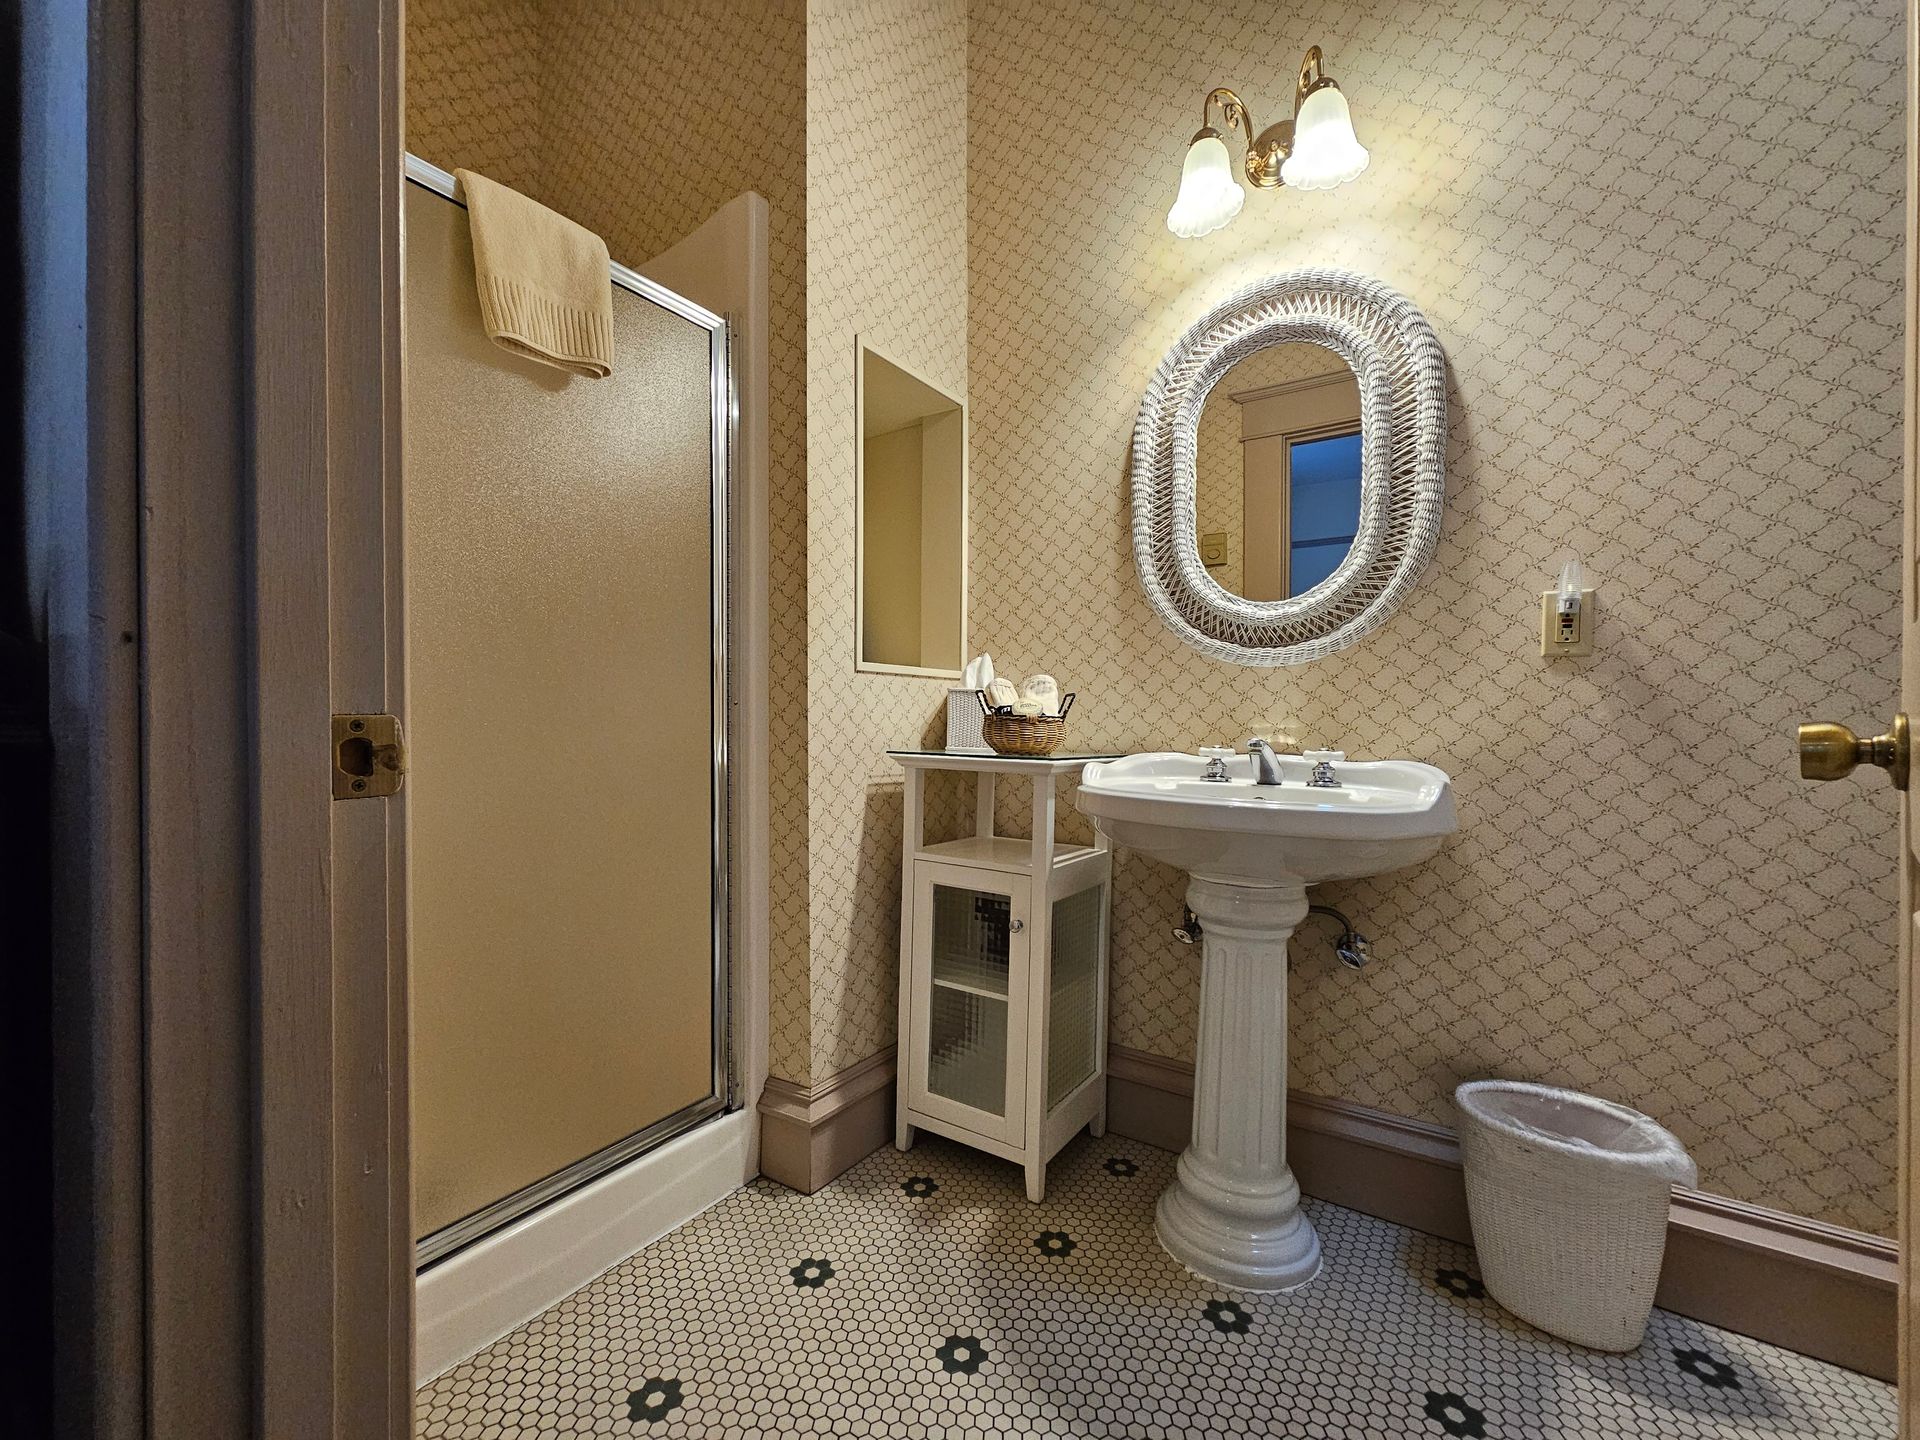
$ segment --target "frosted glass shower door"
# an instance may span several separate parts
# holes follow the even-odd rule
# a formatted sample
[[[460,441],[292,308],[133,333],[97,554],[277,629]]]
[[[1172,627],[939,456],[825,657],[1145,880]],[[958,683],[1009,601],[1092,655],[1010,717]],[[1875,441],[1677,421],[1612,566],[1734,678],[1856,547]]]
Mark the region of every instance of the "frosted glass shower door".
[[[425,1263],[725,1107],[724,742],[725,329],[718,319],[646,285],[615,289],[615,371],[605,380],[580,379],[503,352],[481,331],[466,210],[417,182],[406,191],[404,566],[407,608],[413,1143],[416,1234]]]

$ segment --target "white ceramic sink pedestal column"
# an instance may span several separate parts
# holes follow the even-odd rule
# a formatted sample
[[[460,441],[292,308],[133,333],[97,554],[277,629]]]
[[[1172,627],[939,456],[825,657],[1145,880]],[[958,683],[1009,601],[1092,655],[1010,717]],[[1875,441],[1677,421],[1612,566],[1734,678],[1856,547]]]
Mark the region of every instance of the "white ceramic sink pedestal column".
[[[1299,1187],[1286,1161],[1288,939],[1309,908],[1304,886],[1259,888],[1194,878],[1186,899],[1202,926],[1202,978],[1196,1060],[1192,1139],[1177,1164],[1177,1180],[1160,1198],[1155,1226],[1166,1250],[1190,1269],[1241,1290],[1284,1290],[1311,1280],[1320,1266],[1319,1238],[1299,1208]]]
[[[1339,765],[1339,788],[1308,787],[1309,765],[1296,757],[1281,757],[1282,785],[1256,785],[1245,756],[1229,762],[1227,781],[1205,781],[1200,757],[1162,752],[1091,764],[1084,770],[1076,804],[1115,843],[1189,871],[1187,901],[1202,926],[1202,974],[1192,1136],[1157,1210],[1157,1232],[1168,1252],[1198,1274],[1236,1289],[1282,1291],[1312,1280],[1320,1265],[1319,1239],[1299,1207],[1299,1187],[1286,1162],[1288,940],[1308,911],[1307,886],[1321,881],[1375,875],[1429,858],[1456,826],[1448,776],[1432,766],[1398,760]]]

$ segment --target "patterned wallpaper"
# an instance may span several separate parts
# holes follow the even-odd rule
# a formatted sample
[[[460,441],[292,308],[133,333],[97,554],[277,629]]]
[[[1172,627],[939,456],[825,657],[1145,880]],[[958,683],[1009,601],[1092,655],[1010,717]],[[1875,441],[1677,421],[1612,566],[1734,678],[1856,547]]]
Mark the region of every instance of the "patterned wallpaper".
[[[1309,0],[1280,25],[1258,0],[865,3],[621,6],[577,0],[413,0],[408,13],[409,144],[436,163],[485,169],[605,233],[617,256],[654,254],[747,187],[773,204],[774,1073],[808,1084],[891,1042],[900,802],[884,746],[933,733],[942,685],[852,671],[852,367],[856,332],[972,400],[974,642],[1020,673],[1046,664],[1082,691],[1075,744],[1188,747],[1259,728],[1440,763],[1456,777],[1464,829],[1436,861],[1403,875],[1327,889],[1373,935],[1380,960],[1360,975],[1337,968],[1316,933],[1297,943],[1292,978],[1295,1085],[1443,1122],[1451,1083],[1472,1073],[1535,1075],[1629,1101],[1670,1122],[1692,1146],[1710,1189],[1865,1229],[1891,1228],[1894,1116],[1892,799],[1872,784],[1805,787],[1790,774],[1789,726],[1815,712],[1869,725],[1889,711],[1896,675],[1895,539],[1871,521],[1898,494],[1902,19],[1895,0],[1747,0],[1669,17],[1654,0],[1592,12],[1567,0]],[[1375,273],[1422,305],[1447,348],[1452,377],[1448,515],[1436,567],[1404,612],[1349,653],[1298,671],[1256,672],[1208,663],[1177,645],[1139,598],[1126,536],[1126,439],[1141,385],[1167,344],[1206,305],[1257,274],[1312,262]],[[1193,243],[1166,234],[1162,216],[1205,88],[1232,82],[1268,120],[1290,87],[1294,51],[1317,41],[1351,98],[1374,168],[1340,191],[1252,195],[1234,227]],[[1167,1056],[1191,1054],[1195,957],[1165,938],[1181,878],[1127,856],[1115,884],[1114,1039]],[[1597,657],[1548,663],[1533,653],[1537,594],[1569,551],[1603,579]],[[1037,124],[1069,93],[1087,123]],[[1652,54],[1669,99],[1635,90]]]
[[[1351,371],[1337,355],[1321,346],[1298,343],[1272,346],[1249,355],[1232,366],[1214,387],[1202,412],[1196,436],[1196,520],[1198,531],[1225,534],[1225,562],[1209,568],[1213,580],[1235,594],[1243,594],[1244,505],[1241,407],[1230,398],[1233,394],[1297,379]]]
[[[476,168],[514,185],[603,235],[616,258],[636,263],[673,245],[739,192],[755,190],[770,202],[771,541],[772,1017],[770,1060],[773,1074],[806,1081],[810,1064],[808,921],[807,425],[806,49],[804,0],[760,0],[751,6],[705,0],[676,0],[670,5],[621,5],[602,0],[412,0],[408,7],[407,118],[409,148],[441,166]]]
[[[1370,969],[1339,968],[1318,925],[1296,945],[1290,985],[1295,1086],[1445,1123],[1454,1082],[1486,1073],[1563,1082],[1646,1108],[1683,1136],[1715,1191],[1870,1231],[1890,1231],[1894,1193],[1894,797],[1882,783],[1807,786],[1792,772],[1791,725],[1816,714],[1877,726],[1891,712],[1897,676],[1897,508],[1901,449],[1902,13],[1898,0],[1636,0],[1308,0],[1280,11],[1260,0],[976,0],[969,13],[969,311],[976,645],[1025,664],[1046,656],[1081,689],[1074,743],[1189,748],[1275,722],[1353,753],[1429,759],[1455,776],[1462,831],[1432,863],[1373,882],[1325,887],[1377,942]],[[1448,505],[1439,557],[1407,608],[1353,650],[1303,669],[1261,672],[1212,663],[1179,646],[1142,601],[1128,544],[1127,439],[1142,385],[1165,348],[1203,308],[1258,274],[1312,262],[1376,274],[1426,310],[1451,363]],[[1359,182],[1327,193],[1253,193],[1235,225],[1196,242],[1176,241],[1162,222],[1207,87],[1232,83],[1267,123],[1288,96],[1298,54],[1321,43],[1374,160]],[[1113,1032],[1117,1043],[1184,1058],[1194,1041],[1196,955],[1167,938],[1183,889],[1178,874],[1128,856],[1116,873]],[[1596,657],[1547,663],[1537,655],[1538,594],[1570,551],[1602,579]]]
[[[409,149],[446,169],[468,168],[531,194],[542,179],[539,23],[540,0],[408,0],[405,12],[405,119]]]
[[[812,1003],[811,1078],[817,1082],[892,1043],[895,1030],[902,804],[899,768],[883,754],[887,747],[921,743],[944,706],[948,682],[855,672],[855,542],[853,381],[857,335],[957,398],[966,398],[968,286],[964,173],[967,136],[967,24],[965,0],[932,0],[906,7],[895,0],[812,0],[809,6],[808,147],[809,729]]]

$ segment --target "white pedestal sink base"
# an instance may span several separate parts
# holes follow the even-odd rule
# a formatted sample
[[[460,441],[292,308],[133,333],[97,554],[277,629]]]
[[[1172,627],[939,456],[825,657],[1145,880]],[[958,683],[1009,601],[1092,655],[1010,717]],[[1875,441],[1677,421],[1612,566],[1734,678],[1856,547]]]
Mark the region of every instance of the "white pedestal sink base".
[[[1449,777],[1433,766],[1407,761],[1351,761],[1338,768],[1336,786],[1315,788],[1305,757],[1277,756],[1279,775],[1261,784],[1249,756],[1224,761],[1225,777],[1208,778],[1209,763],[1197,756],[1160,751],[1086,765],[1076,802],[1111,842],[1189,872],[1188,902],[1204,927],[1203,967],[1192,1140],[1158,1209],[1157,1230],[1167,1251],[1198,1274],[1225,1286],[1262,1291],[1286,1290],[1310,1281],[1319,1268],[1318,1238],[1300,1212],[1298,1186],[1285,1161],[1288,941],[1307,911],[1306,886],[1325,881],[1376,875],[1430,858],[1456,826]]]
[[[1299,1187],[1285,1160],[1288,939],[1309,908],[1304,886],[1253,887],[1195,878],[1190,883],[1186,900],[1203,926],[1202,978],[1192,1140],[1177,1164],[1177,1177],[1158,1202],[1156,1229],[1165,1250],[1196,1274],[1231,1288],[1254,1291],[1290,1290],[1311,1280],[1321,1267],[1318,1235],[1299,1209]]]

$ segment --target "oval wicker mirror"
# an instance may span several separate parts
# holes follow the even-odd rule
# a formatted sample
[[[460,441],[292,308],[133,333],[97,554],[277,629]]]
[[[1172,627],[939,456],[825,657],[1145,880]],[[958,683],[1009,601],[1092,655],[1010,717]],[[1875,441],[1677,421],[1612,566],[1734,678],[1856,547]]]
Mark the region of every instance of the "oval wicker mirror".
[[[1229,298],[1190,327],[1169,350],[1147,388],[1135,426],[1132,457],[1133,545],[1141,582],[1154,611],[1186,643],[1215,658],[1250,666],[1280,666],[1315,660],[1352,644],[1391,614],[1425,570],[1437,544],[1444,493],[1445,387],[1443,358],[1431,328],[1413,304],[1384,285],[1345,271],[1300,270],[1265,279]],[[1236,365],[1268,347],[1302,343],[1322,347],[1344,361],[1358,389],[1358,498],[1353,529],[1337,565],[1305,589],[1274,599],[1250,599],[1223,586],[1210,572],[1197,523],[1199,426],[1211,392]],[[1285,516],[1248,498],[1249,524],[1287,526]],[[1210,533],[1207,548],[1217,551],[1220,541]]]

